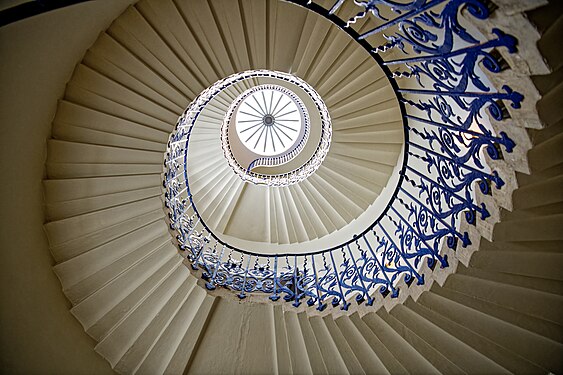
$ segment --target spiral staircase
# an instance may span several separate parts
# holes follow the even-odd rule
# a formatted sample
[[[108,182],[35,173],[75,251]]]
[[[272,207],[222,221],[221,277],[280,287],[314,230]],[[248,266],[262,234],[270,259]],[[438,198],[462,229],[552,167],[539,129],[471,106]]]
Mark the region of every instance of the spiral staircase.
[[[401,66],[380,63],[405,58],[381,32],[368,36],[370,43],[382,46],[375,58],[356,37],[379,27],[390,14],[375,14],[383,8],[368,8],[346,1],[177,1],[143,0],[130,6],[103,31],[75,67],[52,121],[52,138],[48,140],[44,186],[46,233],[56,273],[73,315],[96,344],[94,348],[118,373],[281,373],[563,373],[562,223],[561,205],[563,201],[560,58],[557,45],[561,29],[561,5],[530,1],[490,2],[488,18],[476,19],[463,9],[464,26],[491,39],[497,27],[518,39],[518,52],[508,54],[501,45],[491,53],[503,69],[482,79],[497,88],[506,85],[524,96],[520,108],[495,102],[501,114],[488,123],[493,135],[505,133],[516,145],[511,152],[505,138],[495,138],[495,153],[474,152],[504,180],[499,190],[491,177],[488,196],[476,188],[469,207],[487,207],[490,218],[476,219],[473,226],[459,219],[449,233],[459,239],[439,238],[439,254],[427,254],[415,268],[401,253],[410,268],[375,294],[358,278],[354,292],[320,292],[323,285],[296,280],[313,267],[316,280],[325,257],[315,251],[328,249],[339,288],[345,287],[338,266],[349,255],[356,272],[364,254],[350,250],[369,243],[374,220],[392,210],[401,218],[401,210],[390,208],[400,186],[412,181],[405,172],[407,158],[422,172],[426,166],[417,164],[411,123],[405,124],[406,107],[417,84]],[[325,102],[333,124],[330,150],[313,174],[293,185],[263,186],[245,182],[225,160],[219,133],[230,103],[251,86],[272,83],[268,77],[255,77],[219,91],[200,112],[185,148],[186,166],[184,201],[192,204],[180,207],[199,219],[187,229],[208,241],[196,247],[194,237],[182,242],[182,231],[170,208],[170,157],[175,134],[182,131],[181,115],[207,88],[231,75],[260,69],[293,74],[311,85]],[[236,257],[244,276],[244,285],[219,279],[220,265]],[[271,268],[274,274],[257,281],[272,281],[275,289],[246,288],[250,268]],[[411,11],[396,4],[437,5],[439,1],[395,2],[401,16]],[[393,244],[389,222],[378,226]],[[282,263],[288,268],[289,278],[280,271]]]

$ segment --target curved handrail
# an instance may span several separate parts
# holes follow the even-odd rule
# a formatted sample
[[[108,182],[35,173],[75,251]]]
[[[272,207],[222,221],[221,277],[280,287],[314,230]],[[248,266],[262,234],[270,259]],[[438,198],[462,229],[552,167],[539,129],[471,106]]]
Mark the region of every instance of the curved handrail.
[[[503,61],[493,50],[515,53],[517,40],[498,29],[492,29],[492,38],[485,39],[458,19],[463,11],[471,18],[484,19],[490,15],[486,4],[478,0],[412,0],[404,4],[389,0],[353,1],[359,12],[352,19],[342,20],[338,15],[346,1],[338,0],[328,9],[308,0],[287,0],[306,8],[333,22],[370,53],[374,60],[381,65],[398,97],[404,121],[405,149],[400,179],[390,202],[380,216],[360,234],[336,247],[303,254],[257,254],[230,246],[216,237],[200,219],[191,197],[172,204],[181,187],[171,170],[176,150],[169,147],[165,184],[167,188],[166,205],[171,207],[170,226],[178,232],[177,239],[195,268],[202,268],[209,289],[221,286],[237,291],[242,299],[248,293],[263,292],[275,301],[281,297],[298,307],[303,299],[321,311],[327,306],[327,301],[346,310],[353,295],[358,303],[374,304],[373,292],[379,291],[384,296],[398,297],[397,282],[402,279],[409,285],[415,280],[421,285],[426,281],[420,270],[424,261],[432,268],[439,263],[441,267],[448,267],[447,257],[441,251],[443,242],[451,249],[469,246],[471,242],[468,232],[460,229],[461,220],[475,226],[478,215],[484,221],[490,214],[485,204],[476,202],[474,185],[484,194],[491,194],[493,186],[499,190],[505,183],[496,171],[491,171],[486,163],[483,151],[493,160],[502,158],[502,151],[510,153],[516,145],[504,131],[494,135],[488,120],[503,122],[506,117],[505,102],[515,109],[519,108],[524,96],[505,85],[496,91],[485,75],[502,71]],[[365,18],[376,21],[371,29],[361,35],[352,27]],[[387,41],[384,45],[371,45],[368,41],[374,34],[383,34]],[[400,51],[406,58],[386,59],[390,50]],[[186,217],[185,213],[191,209],[192,215]],[[183,219],[188,226],[179,225]]]

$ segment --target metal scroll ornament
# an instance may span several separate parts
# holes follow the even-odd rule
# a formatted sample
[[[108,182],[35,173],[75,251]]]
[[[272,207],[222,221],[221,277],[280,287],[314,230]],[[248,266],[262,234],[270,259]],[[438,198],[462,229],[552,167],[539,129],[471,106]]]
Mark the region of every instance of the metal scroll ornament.
[[[171,138],[166,160],[166,204],[170,211],[170,223],[185,254],[194,268],[201,269],[209,290],[219,286],[234,290],[242,299],[249,293],[263,293],[273,300],[283,299],[298,307],[303,301],[321,310],[334,305],[346,310],[352,301],[372,305],[378,292],[384,298],[397,297],[409,285],[425,283],[423,268],[448,267],[446,247],[454,251],[475,241],[461,227],[462,222],[472,225],[491,216],[487,205],[477,202],[476,191],[488,195],[505,184],[502,176],[487,165],[485,158],[500,159],[518,147],[506,132],[493,132],[491,121],[502,123],[509,117],[508,107],[517,110],[525,98],[507,86],[495,88],[487,77],[510,67],[501,55],[517,52],[517,39],[498,29],[490,30],[490,39],[482,35],[470,24],[488,18],[490,10],[485,3],[477,0],[413,0],[409,1],[371,0],[367,1],[337,0],[325,7],[312,0],[287,0],[306,8],[333,22],[364,48],[384,70],[400,101],[404,125],[405,145],[403,166],[395,193],[384,213],[363,231],[336,247],[303,254],[257,254],[234,248],[218,239],[202,225],[189,195],[181,192],[185,187],[178,177],[182,172],[177,161],[186,151],[174,141],[186,137],[198,109],[197,103],[184,114]],[[370,44],[371,35],[384,35],[385,44]],[[339,16],[349,13],[350,7],[357,10],[352,18]],[[375,25],[361,33],[356,31],[368,24]],[[200,100],[204,103],[208,94],[204,92]]]

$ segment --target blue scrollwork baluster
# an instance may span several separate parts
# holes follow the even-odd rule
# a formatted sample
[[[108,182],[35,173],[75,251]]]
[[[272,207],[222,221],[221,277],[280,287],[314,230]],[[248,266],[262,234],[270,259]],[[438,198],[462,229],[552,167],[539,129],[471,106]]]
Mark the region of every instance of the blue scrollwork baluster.
[[[327,304],[323,302],[325,296],[322,294],[320,284],[320,279],[319,279],[316,267],[315,260],[315,255],[311,255],[313,269],[315,280],[315,286],[317,294],[317,302],[318,306],[317,309],[318,311],[322,311],[326,308]]]
[[[247,255],[248,259],[246,263],[246,267],[244,272],[244,276],[242,286],[239,294],[238,295],[239,298],[242,299],[246,298],[246,286],[248,274],[248,272],[252,256],[251,255]]]
[[[276,301],[280,298],[278,292],[277,285],[279,284],[278,267],[278,255],[275,255],[274,260],[274,273],[273,288],[273,292],[271,296],[269,297],[272,301]]]
[[[362,287],[359,294],[357,295],[356,300],[359,304],[364,300],[366,300],[366,305],[369,306],[373,305],[374,298],[370,296],[369,287],[366,287],[365,280],[364,282],[363,274],[361,273],[355,258],[348,243],[347,248],[348,252],[352,261],[353,266],[358,279]],[[356,244],[359,250],[359,244],[357,239]]]
[[[213,274],[210,281],[206,283],[206,288],[209,290],[213,290],[216,288],[215,281],[217,274],[218,271],[221,265],[221,262],[224,254],[225,246],[223,244],[222,249],[220,254],[217,258],[217,260],[213,269]]]
[[[369,250],[372,255],[376,265],[373,274],[372,283],[382,285],[379,289],[380,293],[385,296],[390,289],[392,298],[398,297],[399,289],[395,288],[393,284],[389,278],[381,262],[372,247],[366,236],[363,237],[365,243]],[[376,238],[378,237],[374,229],[373,233]],[[380,245],[378,246],[382,246],[382,241],[379,241]]]

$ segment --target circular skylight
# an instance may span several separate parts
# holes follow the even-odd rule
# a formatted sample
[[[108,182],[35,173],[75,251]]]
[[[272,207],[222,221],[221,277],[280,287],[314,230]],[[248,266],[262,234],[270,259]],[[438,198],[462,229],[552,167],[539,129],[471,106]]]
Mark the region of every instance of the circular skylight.
[[[269,87],[252,92],[241,101],[236,114],[236,132],[243,145],[251,151],[261,156],[274,156],[285,152],[298,142],[302,134],[303,118],[300,107],[296,100],[287,93],[270,85]]]
[[[316,91],[304,81],[292,74],[266,70],[254,70],[235,74],[209,88],[200,99],[201,105],[205,105],[211,97],[231,86],[234,92],[242,91],[232,102],[224,116],[221,131],[221,145],[227,162],[243,180],[257,185],[286,186],[294,184],[305,179],[318,169],[328,152],[332,135],[331,119],[326,106]],[[311,122],[310,109],[315,121],[313,129]],[[309,101],[306,106],[303,100]]]

